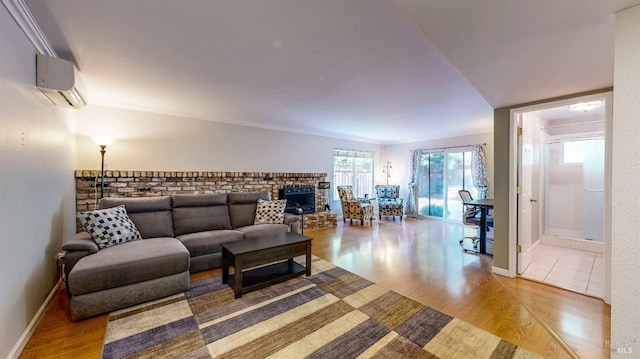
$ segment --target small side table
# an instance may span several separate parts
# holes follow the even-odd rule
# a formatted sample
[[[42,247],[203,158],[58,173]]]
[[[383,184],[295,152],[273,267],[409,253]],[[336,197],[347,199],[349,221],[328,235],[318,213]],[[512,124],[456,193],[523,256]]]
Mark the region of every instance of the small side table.
[[[359,197],[355,199],[362,203],[367,203],[371,204],[372,201],[376,201],[376,198],[364,197]]]
[[[364,197],[360,197],[355,199],[359,201],[359,202],[364,203],[370,204],[373,208],[375,216],[376,215],[378,214],[378,209],[376,204],[377,198]]]

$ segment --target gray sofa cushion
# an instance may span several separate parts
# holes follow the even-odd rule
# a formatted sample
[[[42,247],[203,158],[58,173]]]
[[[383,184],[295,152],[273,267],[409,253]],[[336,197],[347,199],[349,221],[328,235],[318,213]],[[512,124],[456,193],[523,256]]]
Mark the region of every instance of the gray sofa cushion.
[[[189,251],[192,257],[221,252],[220,244],[227,242],[241,240],[244,238],[241,232],[234,230],[217,230],[211,231],[194,233],[177,236],[177,238]]]
[[[73,296],[69,300],[71,316],[75,320],[146,302],[178,293],[182,292],[188,289],[190,285],[190,279],[189,272],[184,272],[164,277],[120,287],[111,288],[96,292]]]
[[[126,198],[104,198],[99,201],[99,208],[109,208],[124,205],[130,218],[135,224],[142,238],[169,237],[174,237],[172,216],[171,209],[171,197],[165,196],[160,197]]]
[[[284,224],[259,224],[236,228],[235,230],[242,233],[245,239],[253,239],[259,237],[276,234],[285,233],[289,231],[289,226]]]
[[[253,225],[255,218],[258,198],[262,198],[264,200],[270,200],[270,195],[268,191],[262,191],[260,192],[234,192],[228,193],[229,211],[231,219],[232,228],[236,228]]]
[[[177,239],[163,237],[129,242],[102,249],[96,253],[80,259],[73,269],[69,274],[68,281],[68,288],[71,295],[89,293],[145,281],[187,271],[189,270],[189,251]]]
[[[215,230],[226,229],[231,229],[231,221],[227,205],[227,193],[223,194],[207,194],[185,195],[173,195],[173,220],[174,232],[176,236],[192,233]]]

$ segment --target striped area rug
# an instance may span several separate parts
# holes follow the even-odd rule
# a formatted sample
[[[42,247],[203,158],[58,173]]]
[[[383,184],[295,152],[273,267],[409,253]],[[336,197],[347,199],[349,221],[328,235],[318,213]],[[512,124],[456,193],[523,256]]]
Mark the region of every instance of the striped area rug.
[[[277,285],[244,294],[242,298],[234,299],[231,288],[222,284],[220,275],[192,282],[191,289],[181,294],[110,313],[103,348],[103,358],[328,358],[538,358],[539,356],[478,328],[409,299],[318,258],[313,257],[311,277],[302,276]]]

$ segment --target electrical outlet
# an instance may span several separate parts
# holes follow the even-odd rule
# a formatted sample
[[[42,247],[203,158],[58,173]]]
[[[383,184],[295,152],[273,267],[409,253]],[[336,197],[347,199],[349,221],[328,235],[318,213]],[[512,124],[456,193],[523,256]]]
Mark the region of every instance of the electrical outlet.
[[[56,261],[59,267],[62,263],[63,263],[66,252],[61,250],[56,253]]]

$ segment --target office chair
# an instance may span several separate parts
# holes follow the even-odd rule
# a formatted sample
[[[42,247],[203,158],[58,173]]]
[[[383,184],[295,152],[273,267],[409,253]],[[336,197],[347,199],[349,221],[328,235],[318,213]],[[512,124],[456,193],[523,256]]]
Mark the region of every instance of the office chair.
[[[468,205],[464,205],[464,211],[462,220],[463,224],[475,227],[479,232],[481,223],[480,214],[480,208],[474,206]],[[473,246],[473,248],[476,252],[478,249],[478,245],[477,241],[481,238],[477,235],[475,236],[466,236],[460,239],[459,243],[462,247],[465,239],[471,239]],[[467,202],[473,200],[471,193],[467,190],[459,190],[458,193],[463,202]],[[463,246],[463,250],[467,251],[466,250]]]

